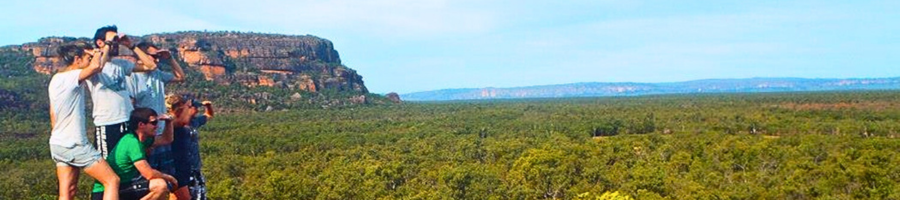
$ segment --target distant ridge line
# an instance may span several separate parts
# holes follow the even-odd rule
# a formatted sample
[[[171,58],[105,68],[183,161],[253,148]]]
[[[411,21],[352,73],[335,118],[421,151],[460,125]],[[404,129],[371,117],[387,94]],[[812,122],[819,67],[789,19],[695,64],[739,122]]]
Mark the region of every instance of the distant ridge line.
[[[592,97],[619,96],[632,96],[662,94],[720,93],[787,92],[818,91],[869,90],[891,90],[900,89],[900,77],[878,78],[804,78],[785,77],[781,78],[756,78],[734,79],[706,79],[678,82],[648,83],[630,82],[583,82],[563,84],[528,86],[501,88],[492,87],[478,88],[467,88],[445,89],[410,93],[400,95],[404,101],[436,101],[459,100],[498,99],[541,98]]]

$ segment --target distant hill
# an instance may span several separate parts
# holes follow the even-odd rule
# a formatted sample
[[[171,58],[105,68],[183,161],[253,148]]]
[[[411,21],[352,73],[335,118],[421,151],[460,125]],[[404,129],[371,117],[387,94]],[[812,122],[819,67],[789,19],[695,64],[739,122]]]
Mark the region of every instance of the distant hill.
[[[892,78],[868,78],[834,79],[780,78],[719,79],[710,79],[681,82],[661,83],[641,83],[625,82],[613,83],[595,82],[534,86],[506,88],[482,88],[448,89],[412,93],[400,95],[405,101],[432,101],[455,100],[500,99],[531,98],[595,97],[610,96],[629,96],[663,94],[712,93],[784,92],[805,91],[871,90],[885,90],[900,89],[900,77]]]

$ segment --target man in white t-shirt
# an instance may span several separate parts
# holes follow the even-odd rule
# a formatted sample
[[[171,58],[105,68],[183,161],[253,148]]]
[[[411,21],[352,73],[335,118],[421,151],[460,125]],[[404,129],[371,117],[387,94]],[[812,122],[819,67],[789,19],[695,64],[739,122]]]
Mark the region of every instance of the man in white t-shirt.
[[[139,49],[135,48],[126,36],[118,36],[117,26],[106,26],[97,30],[94,37],[94,44],[99,48],[105,48],[109,45],[110,57],[118,56],[118,49],[120,45],[133,50],[140,60],[148,64],[137,66],[132,62],[124,59],[111,59],[105,62],[100,73],[86,80],[87,85],[93,99],[93,122],[96,128],[96,146],[105,158],[113,148],[127,128],[126,122],[130,119],[130,112],[134,109],[131,99],[132,95],[127,89],[126,78],[134,71],[151,71],[157,68],[151,57]]]
[[[158,66],[156,71],[144,72],[134,72],[128,79],[128,88],[134,96],[134,108],[144,107],[153,109],[157,113],[163,114],[168,113],[165,101],[165,84],[182,82],[184,79],[184,73],[179,63],[172,56],[167,50],[161,50],[156,46],[148,42],[141,42],[135,46],[153,57],[155,62],[167,64],[172,68],[172,73],[163,71]],[[152,152],[148,158],[151,167],[164,173],[171,174],[175,174],[174,161],[172,155],[170,143],[174,140],[172,132],[163,133],[163,128],[159,128],[156,133],[155,143],[159,143],[156,147],[152,148]],[[166,127],[165,121],[160,121],[159,127]],[[144,61],[139,61],[137,65],[143,65]]]
[[[85,87],[85,81],[99,73],[103,68],[101,61],[108,57],[109,47],[103,48],[103,52],[94,49],[85,54],[86,45],[63,45],[58,51],[61,59],[67,66],[56,73],[51,79],[48,89],[50,107],[51,135],[49,141],[51,156],[56,165],[59,193],[59,199],[72,199],[76,195],[78,178],[81,169],[107,187],[119,188],[119,178],[97,150],[92,147],[86,136]],[[104,199],[118,199],[117,189],[103,194]]]

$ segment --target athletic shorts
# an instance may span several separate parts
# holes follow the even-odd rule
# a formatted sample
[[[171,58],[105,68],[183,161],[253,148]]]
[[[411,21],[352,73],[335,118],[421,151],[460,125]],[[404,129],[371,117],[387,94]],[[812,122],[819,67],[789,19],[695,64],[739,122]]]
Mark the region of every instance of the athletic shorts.
[[[205,178],[200,171],[193,171],[193,174],[191,178],[191,183],[188,185],[191,196],[191,199],[196,200],[206,200],[207,198],[206,180]]]
[[[102,159],[100,152],[95,149],[91,146],[87,144],[77,144],[70,148],[52,144],[50,144],[51,157],[57,166],[72,166],[82,168],[88,167],[98,162]]]
[[[95,145],[98,150],[104,158],[109,154],[123,135],[127,130],[127,121],[122,123],[95,127],[96,131],[95,134],[96,138],[95,141]]]

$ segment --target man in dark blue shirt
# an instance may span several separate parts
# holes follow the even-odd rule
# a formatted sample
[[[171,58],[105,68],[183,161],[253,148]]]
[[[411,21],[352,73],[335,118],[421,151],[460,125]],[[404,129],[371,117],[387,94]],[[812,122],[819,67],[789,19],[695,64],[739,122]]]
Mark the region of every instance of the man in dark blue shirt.
[[[200,172],[200,166],[199,145],[197,128],[203,126],[214,114],[211,102],[207,101],[201,103],[195,100],[179,95],[168,95],[165,102],[171,107],[169,110],[172,115],[177,117],[174,122],[174,139],[171,145],[174,159],[175,177],[179,182],[184,183],[175,192],[177,199],[205,199],[205,185],[204,180]],[[199,107],[205,107],[204,115],[196,116]],[[183,186],[193,186],[191,188]]]

